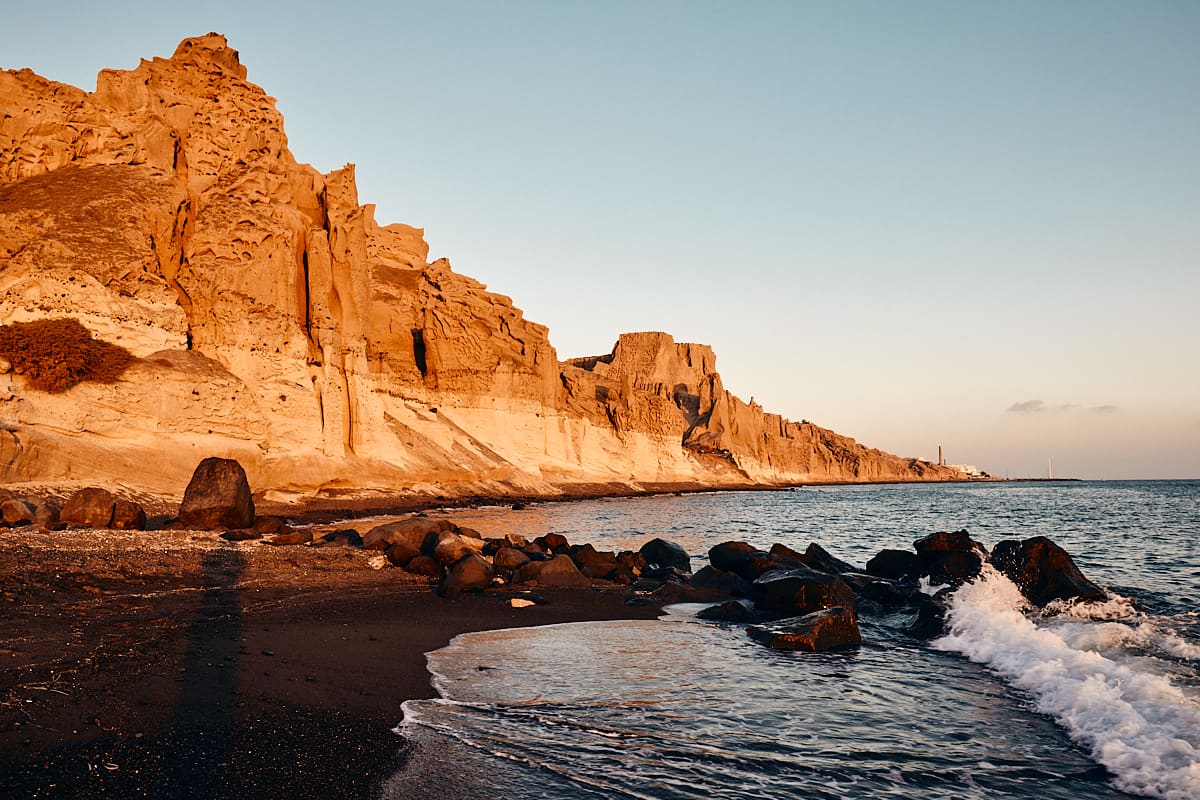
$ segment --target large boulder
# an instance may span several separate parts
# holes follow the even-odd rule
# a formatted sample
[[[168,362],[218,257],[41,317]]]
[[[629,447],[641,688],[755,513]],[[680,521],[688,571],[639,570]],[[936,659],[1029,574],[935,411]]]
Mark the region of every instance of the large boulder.
[[[802,615],[827,608],[842,606],[853,610],[855,606],[854,594],[850,586],[838,577],[803,567],[792,570],[767,572],[752,583],[754,603],[760,609],[785,614]]]
[[[770,554],[741,541],[732,541],[719,544],[709,550],[709,560],[713,567],[724,572],[733,572],[748,581],[753,581],[766,572],[779,568],[779,563],[774,560]]]
[[[245,471],[236,460],[211,457],[203,460],[197,467],[186,489],[179,510],[178,518],[183,527],[190,529],[244,529],[253,526],[255,509]]]
[[[853,608],[839,606],[821,610],[801,616],[748,627],[747,631],[752,639],[773,649],[818,652],[854,647],[861,644],[861,636]]]
[[[658,566],[656,567],[668,569],[674,568],[685,574],[691,574],[691,567],[690,558],[685,550],[678,544],[659,538],[655,538],[642,546],[639,551],[644,558],[648,567]]]
[[[457,532],[457,527],[450,520],[419,516],[373,527],[363,538],[363,545],[366,549],[379,550],[387,550],[391,545],[402,543],[421,552],[431,552],[436,543],[439,534],[447,532]]]
[[[440,587],[440,593],[448,599],[456,599],[463,591],[482,591],[490,585],[494,577],[494,570],[492,565],[488,560],[473,552],[469,552],[448,568]]]
[[[89,487],[80,490],[73,494],[60,513],[60,520],[67,525],[94,528],[107,528],[111,523],[117,498],[109,491],[96,487]]]
[[[993,550],[992,561],[994,566],[1016,584],[1024,596],[1039,607],[1057,599],[1078,599],[1090,601],[1102,601],[1107,599],[1107,593],[1083,575],[1067,552],[1045,536],[1037,536],[1023,541],[1007,540],[998,543]]]

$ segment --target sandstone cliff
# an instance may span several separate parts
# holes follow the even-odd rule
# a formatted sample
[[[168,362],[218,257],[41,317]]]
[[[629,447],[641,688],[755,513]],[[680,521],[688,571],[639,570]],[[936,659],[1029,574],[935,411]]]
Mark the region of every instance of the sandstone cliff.
[[[428,247],[417,227],[377,224],[373,206],[360,204],[352,165],[324,175],[291,156],[275,101],[254,84],[222,35],[211,34],[182,41],[172,58],[143,61],[132,71],[103,70],[92,93],[41,78],[28,70],[0,72],[0,325],[58,318],[76,318],[97,338],[126,348],[137,360],[116,383],[83,382],[62,393],[41,392],[0,362],[0,481],[110,478],[153,489],[178,491],[199,459],[213,454],[242,460],[256,490],[307,493],[323,490],[423,491],[433,493],[553,493],[569,484],[602,482],[636,486],[671,482],[713,485],[798,481],[956,479],[958,473],[881,453],[811,424],[788,422],[724,391],[709,347],[675,343],[665,334],[624,334],[610,355],[559,364],[545,327],[526,320],[510,300],[451,270],[446,260],[428,261]]]

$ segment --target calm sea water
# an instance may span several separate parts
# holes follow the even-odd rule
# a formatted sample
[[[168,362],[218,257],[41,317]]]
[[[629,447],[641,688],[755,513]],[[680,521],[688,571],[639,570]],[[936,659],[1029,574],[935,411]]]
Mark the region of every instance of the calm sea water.
[[[863,647],[850,653],[814,654],[774,652],[749,641],[741,627],[697,621],[698,606],[676,606],[659,621],[594,623],[468,634],[428,657],[442,700],[405,703],[402,731],[424,749],[450,753],[469,796],[524,798],[626,797],[631,798],[1112,798],[1144,796],[1181,800],[1200,798],[1200,481],[837,487],[766,493],[728,493],[548,504],[520,511],[489,509],[459,513],[457,520],[488,535],[557,533],[607,549],[635,548],[656,535],[681,543],[702,567],[709,546],[738,538],[765,548],[778,541],[797,549],[818,541],[836,556],[860,565],[883,547],[905,547],[930,532],[963,528],[990,547],[1002,539],[1048,535],[1072,553],[1083,572],[1118,596],[1114,602],[1047,617],[1026,609],[1011,582],[994,574],[958,591],[952,601],[950,634],[931,643],[914,641],[900,631],[906,615],[862,616]],[[411,769],[388,785],[384,796],[414,796]]]

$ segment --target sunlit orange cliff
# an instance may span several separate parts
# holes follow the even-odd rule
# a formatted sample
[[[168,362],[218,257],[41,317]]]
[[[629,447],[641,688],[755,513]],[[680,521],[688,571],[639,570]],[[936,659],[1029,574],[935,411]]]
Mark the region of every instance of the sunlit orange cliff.
[[[128,71],[104,70],[91,93],[22,70],[0,72],[0,322],[10,335],[0,338],[0,481],[114,480],[150,490],[178,491],[200,459],[214,454],[245,464],[254,488],[282,498],[334,491],[549,495],[596,485],[644,489],[667,485],[720,486],[828,481],[954,480],[959,471],[884,453],[807,422],[789,422],[725,391],[709,346],[677,343],[665,333],[623,333],[609,355],[560,362],[544,326],[526,320],[509,299],[452,270],[445,258],[430,262],[421,228],[376,222],[373,205],[360,204],[352,165],[323,175],[291,155],[274,99],[253,83],[222,35],[185,39],[170,59],[154,58]],[[96,374],[78,346],[51,353],[47,337],[21,325],[44,320],[74,320],[93,338],[130,353],[118,376]],[[54,370],[67,378],[47,384]]]

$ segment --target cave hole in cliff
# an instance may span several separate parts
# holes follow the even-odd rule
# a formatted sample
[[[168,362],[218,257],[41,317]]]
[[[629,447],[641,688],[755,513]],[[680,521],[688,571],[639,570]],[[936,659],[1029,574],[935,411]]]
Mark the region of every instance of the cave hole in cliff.
[[[416,365],[423,378],[427,373],[426,348],[423,333],[421,329],[412,329],[411,331],[413,342],[413,354]]]

